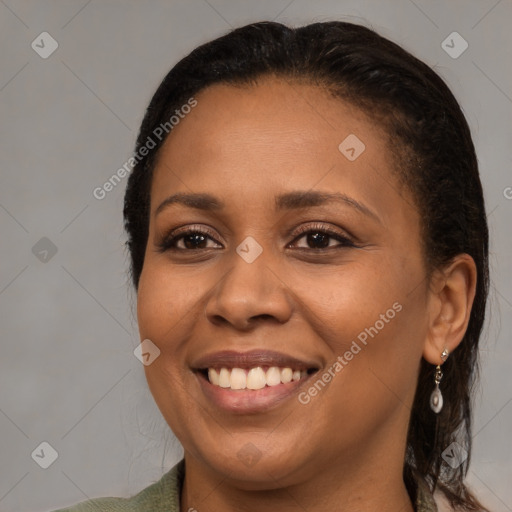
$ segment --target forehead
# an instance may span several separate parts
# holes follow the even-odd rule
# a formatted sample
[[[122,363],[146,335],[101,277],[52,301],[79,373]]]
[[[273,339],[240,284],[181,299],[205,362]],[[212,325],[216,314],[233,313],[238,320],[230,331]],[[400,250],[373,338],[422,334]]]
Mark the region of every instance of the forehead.
[[[180,146],[185,142],[187,148],[194,144],[203,154],[210,149],[217,154],[219,149],[237,151],[248,151],[269,145],[282,151],[292,151],[292,155],[322,152],[326,149],[332,154],[337,154],[339,143],[348,135],[359,135],[359,139],[367,139],[375,147],[378,143],[381,147],[387,138],[386,133],[373,119],[351,104],[334,96],[327,90],[318,86],[297,83],[280,78],[263,78],[256,84],[239,86],[216,84],[203,90],[196,96],[197,106],[173,130],[165,145]],[[188,158],[194,157],[189,153]]]
[[[174,127],[161,150],[155,171],[152,190],[152,210],[171,192],[211,192],[234,201],[268,201],[278,190],[303,189],[337,190],[343,193],[357,196],[380,207],[385,207],[399,188],[392,170],[393,156],[387,145],[387,133],[356,107],[331,95],[328,91],[317,86],[294,83],[282,79],[266,78],[253,85],[236,87],[224,84],[217,84],[203,90],[196,96],[197,106]]]

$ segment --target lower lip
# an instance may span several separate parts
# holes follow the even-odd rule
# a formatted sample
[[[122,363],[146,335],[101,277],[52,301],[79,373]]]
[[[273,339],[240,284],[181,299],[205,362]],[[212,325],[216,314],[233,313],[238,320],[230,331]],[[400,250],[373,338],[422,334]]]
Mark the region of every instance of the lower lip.
[[[233,390],[211,384],[205,376],[196,372],[196,377],[199,381],[202,390],[207,399],[219,408],[233,413],[246,414],[252,414],[264,412],[278,406],[284,401],[296,395],[298,390],[303,384],[309,380],[310,374],[300,380],[274,386],[267,386],[258,390],[243,389],[245,390]]]

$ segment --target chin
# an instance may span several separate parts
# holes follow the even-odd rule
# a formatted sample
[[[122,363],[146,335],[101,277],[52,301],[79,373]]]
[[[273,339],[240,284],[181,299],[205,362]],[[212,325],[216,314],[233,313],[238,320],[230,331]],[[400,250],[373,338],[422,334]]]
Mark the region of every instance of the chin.
[[[260,436],[240,435],[236,442],[218,444],[211,450],[203,449],[202,461],[213,471],[241,489],[248,490],[265,490],[274,489],[294,483],[300,478],[298,473],[302,473],[308,465],[304,457],[293,457],[289,455],[296,452],[297,444],[288,443],[277,450],[275,444],[267,441],[265,447]],[[264,433],[265,439],[269,433]]]

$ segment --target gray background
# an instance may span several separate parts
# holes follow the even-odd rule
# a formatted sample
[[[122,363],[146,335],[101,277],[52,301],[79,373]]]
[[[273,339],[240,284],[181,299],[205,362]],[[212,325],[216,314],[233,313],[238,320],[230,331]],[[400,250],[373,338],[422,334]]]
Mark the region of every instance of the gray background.
[[[102,185],[129,158],[145,108],[158,83],[176,61],[199,44],[220,35],[235,26],[268,18],[292,24],[340,19],[367,24],[403,46],[434,67],[449,84],[462,105],[471,126],[480,162],[490,223],[492,287],[487,325],[482,345],[482,380],[476,398],[473,463],[467,480],[493,511],[512,511],[512,458],[511,314],[512,304],[510,220],[512,209],[511,143],[512,80],[510,64],[512,5],[510,0],[449,1],[325,1],[281,0],[246,1],[222,0],[156,1],[28,1],[0,0],[0,144],[0,302],[1,322],[0,395],[0,511],[44,511],[102,495],[131,495],[162,476],[181,456],[181,448],[165,424],[148,391],[142,366],[132,353],[139,341],[134,312],[135,297],[129,288],[121,211],[126,178],[100,202],[91,195],[94,188]],[[30,455],[42,441],[50,442],[59,456],[47,470],[39,467]],[[48,31],[60,46],[45,60],[30,47],[41,32]],[[440,45],[455,30],[470,44],[467,50],[455,60]],[[58,248],[53,257],[46,240],[31,248],[45,236]]]

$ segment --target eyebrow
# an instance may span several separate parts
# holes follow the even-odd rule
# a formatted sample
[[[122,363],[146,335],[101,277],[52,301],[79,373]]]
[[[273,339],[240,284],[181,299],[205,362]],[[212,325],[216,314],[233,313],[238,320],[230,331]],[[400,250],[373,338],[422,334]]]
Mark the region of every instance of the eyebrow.
[[[372,218],[380,222],[379,216],[368,207],[362,203],[342,193],[333,193],[314,191],[294,191],[281,194],[275,197],[275,207],[276,213],[283,210],[300,209],[324,205],[330,203],[341,203],[349,206],[363,214]],[[155,217],[165,209],[174,204],[179,204],[191,208],[206,211],[216,211],[221,210],[225,207],[225,203],[213,195],[206,193],[178,193],[170,196],[163,201],[157,208],[154,215]]]

